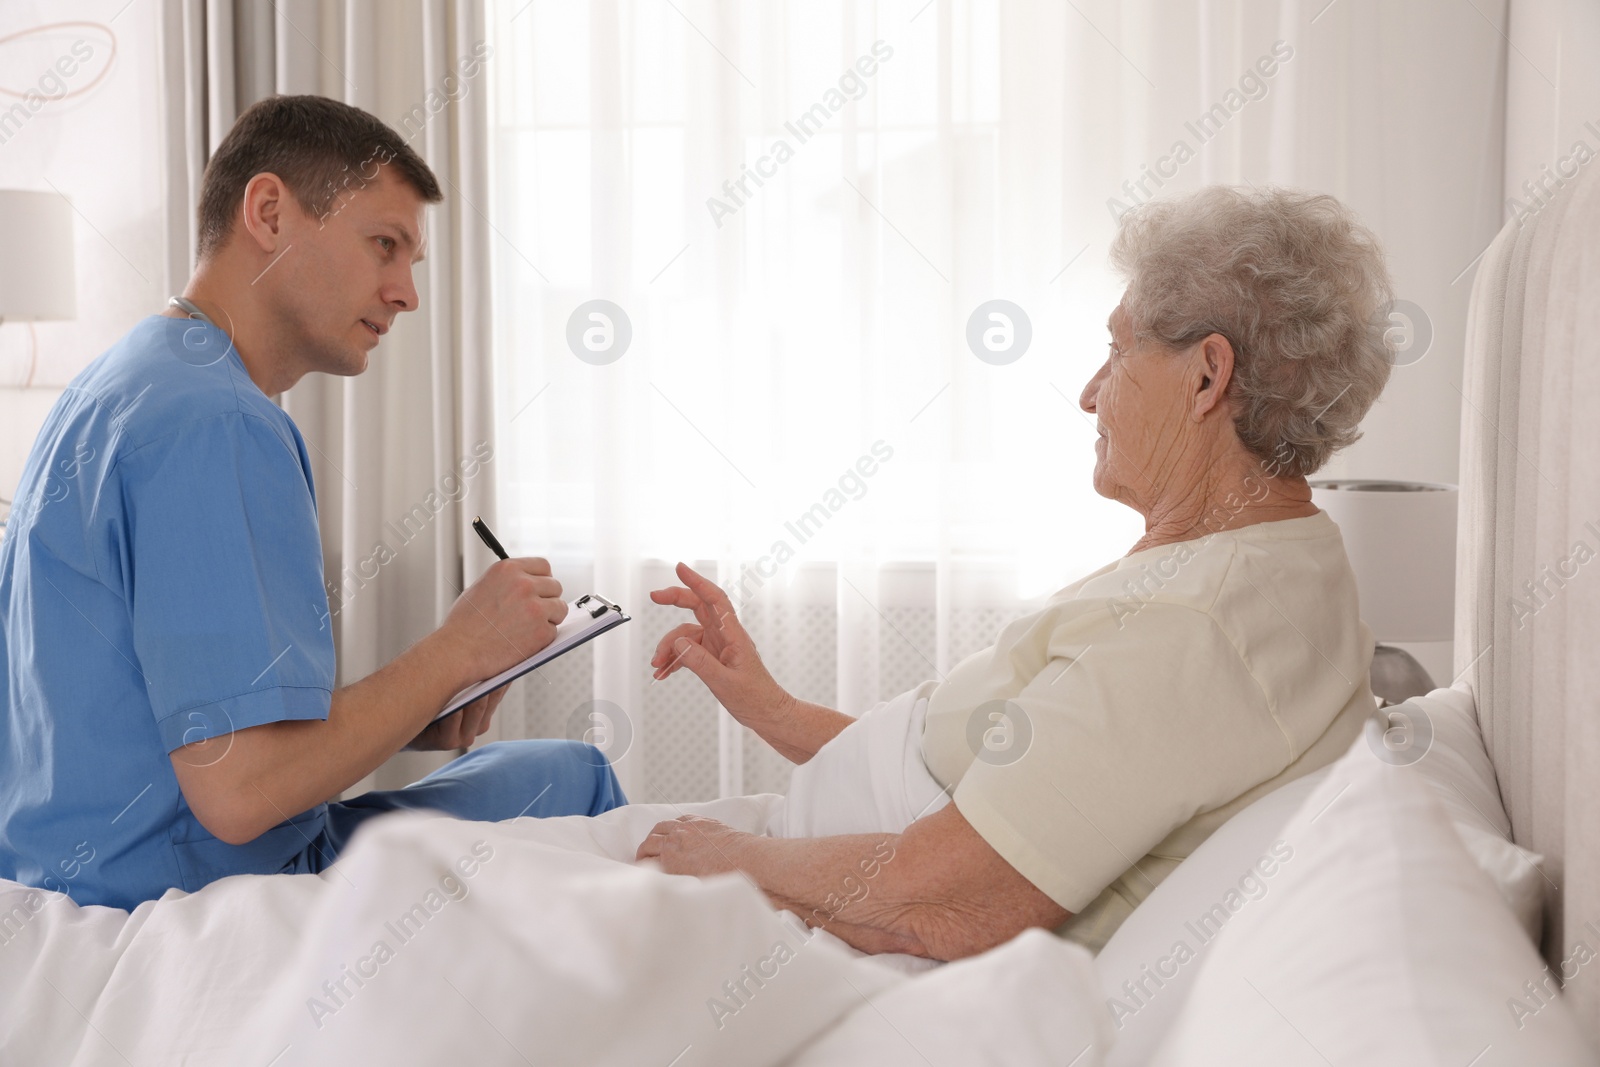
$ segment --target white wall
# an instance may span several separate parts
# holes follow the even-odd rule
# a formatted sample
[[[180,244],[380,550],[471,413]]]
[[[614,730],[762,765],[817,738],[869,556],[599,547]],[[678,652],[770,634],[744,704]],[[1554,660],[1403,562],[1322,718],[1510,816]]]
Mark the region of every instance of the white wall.
[[[1343,123],[1300,132],[1310,152],[1326,158],[1319,171],[1343,171],[1342,186],[1330,189],[1358,211],[1384,242],[1398,298],[1419,304],[1433,325],[1432,346],[1419,361],[1397,366],[1382,397],[1364,423],[1364,438],[1335,459],[1322,476],[1457,482],[1459,466],[1460,385],[1467,309],[1474,272],[1468,269],[1500,229],[1505,3],[1351,3],[1339,0],[1312,26],[1306,93],[1325,102],[1314,114],[1343,117]],[[1327,54],[1317,47],[1336,20],[1346,20],[1365,30],[1351,39],[1365,43],[1343,54]]]
[[[1586,0],[1513,0],[1509,35],[1511,46],[1508,68],[1506,146],[1504,169],[1505,218],[1513,218],[1513,210],[1536,210],[1543,192],[1531,195],[1525,183],[1540,183],[1551,191],[1564,184],[1562,171],[1569,177],[1579,168],[1600,159],[1600,54],[1600,6]]]
[[[167,294],[163,290],[162,212],[157,29],[160,3],[87,0],[9,0],[0,6],[0,38],[50,23],[79,20],[96,24],[28,36],[0,44],[0,85],[20,93],[36,87],[42,74],[78,40],[86,41],[93,57],[66,85],[73,94],[109,64],[105,77],[89,91],[48,102],[22,124],[0,130],[0,189],[51,190],[52,183],[74,204],[78,319],[35,324],[39,355],[32,389],[17,388],[28,376],[30,340],[27,323],[0,324],[0,496],[10,497],[18,481],[30,444],[61,387],[143,316],[159,310]],[[27,255],[27,249],[2,248],[0,255]],[[14,102],[0,97],[0,112]]]
[[[1493,235],[1505,223],[1535,211],[1579,169],[1600,161],[1600,63],[1600,7],[1586,0],[1511,0],[1500,48],[1504,54],[1504,146]],[[1460,419],[1486,417],[1463,406],[1455,387],[1460,384],[1465,303],[1476,272],[1474,268],[1444,290],[1445,319],[1435,341],[1436,351],[1415,368],[1400,368],[1380,410],[1373,417],[1367,439],[1351,450],[1349,475],[1455,481]],[[1451,679],[1451,643],[1406,646],[1441,684]],[[1434,134],[1416,145],[1426,152],[1446,151],[1449,141]],[[1451,446],[1447,463],[1441,448],[1446,442]],[[1484,194],[1493,188],[1478,175]],[[1455,411],[1454,419],[1442,417],[1447,407]],[[1483,236],[1474,224],[1474,240]]]
[[[1358,144],[1336,147],[1367,173],[1354,175],[1346,198],[1378,228],[1388,247],[1398,295],[1424,307],[1434,328],[1432,348],[1420,362],[1397,368],[1388,389],[1366,422],[1364,438],[1329,465],[1326,476],[1458,482],[1461,419],[1484,417],[1464,406],[1460,392],[1466,315],[1478,257],[1507,221],[1538,206],[1585,159],[1600,159],[1600,9],[1588,0],[1510,0],[1505,5],[1388,4],[1379,9],[1352,4],[1342,17],[1380,19],[1386,44],[1376,66],[1363,72],[1366,59],[1351,59],[1355,79],[1345,88],[1328,81],[1322,89],[1343,93],[1351,108],[1369,108]],[[1405,645],[1442,685],[1451,679],[1451,643]],[[1489,138],[1479,117],[1500,111]],[[1542,183],[1542,190],[1531,196],[1524,182]],[[1459,56],[1454,71],[1444,58]],[[1342,2],[1325,17],[1341,14]]]

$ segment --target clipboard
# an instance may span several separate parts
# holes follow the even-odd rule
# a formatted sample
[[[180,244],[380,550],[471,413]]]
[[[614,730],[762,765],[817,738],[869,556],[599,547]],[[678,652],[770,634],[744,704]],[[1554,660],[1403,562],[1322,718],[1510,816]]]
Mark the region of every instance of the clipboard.
[[[469,703],[631,619],[620,607],[595,594],[586,594],[571,602],[567,615],[557,627],[555,637],[548,646],[521,662],[492,677],[468,687],[451,698],[431,722],[435,722]]]

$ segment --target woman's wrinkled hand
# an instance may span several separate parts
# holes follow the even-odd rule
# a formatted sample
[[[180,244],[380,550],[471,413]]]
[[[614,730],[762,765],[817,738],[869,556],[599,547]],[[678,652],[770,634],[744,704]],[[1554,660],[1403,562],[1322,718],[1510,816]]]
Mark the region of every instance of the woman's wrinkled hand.
[[[656,681],[666,678],[685,667],[698,677],[735,718],[745,723],[781,712],[794,699],[776,683],[763,664],[753,642],[737,618],[726,592],[681,562],[675,571],[685,585],[652,591],[650,597],[656,603],[690,609],[698,621],[677,626],[662,638],[651,661]]]
[[[699,816],[687,815],[657,824],[640,845],[635,860],[656,859],[666,873],[704,876],[738,870],[737,855],[744,842],[752,836],[734,829],[717,820]]]

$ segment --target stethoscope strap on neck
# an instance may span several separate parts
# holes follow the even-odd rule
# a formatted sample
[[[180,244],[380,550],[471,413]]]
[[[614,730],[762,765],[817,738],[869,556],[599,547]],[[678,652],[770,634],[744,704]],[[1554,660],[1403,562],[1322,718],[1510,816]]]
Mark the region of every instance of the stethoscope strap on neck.
[[[214,326],[215,324],[193,301],[181,296],[171,296],[168,302],[169,307],[182,311],[192,318]]]

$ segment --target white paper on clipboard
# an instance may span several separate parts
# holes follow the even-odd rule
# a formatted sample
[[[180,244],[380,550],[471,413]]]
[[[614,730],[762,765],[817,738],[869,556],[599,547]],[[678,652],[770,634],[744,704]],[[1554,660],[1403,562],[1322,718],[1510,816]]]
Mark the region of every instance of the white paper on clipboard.
[[[557,627],[555,637],[550,644],[527,659],[492,677],[468,687],[451,698],[432,721],[437,721],[485,694],[551,661],[574,648],[632,619],[616,605],[594,594],[587,594],[570,603],[567,615]]]

